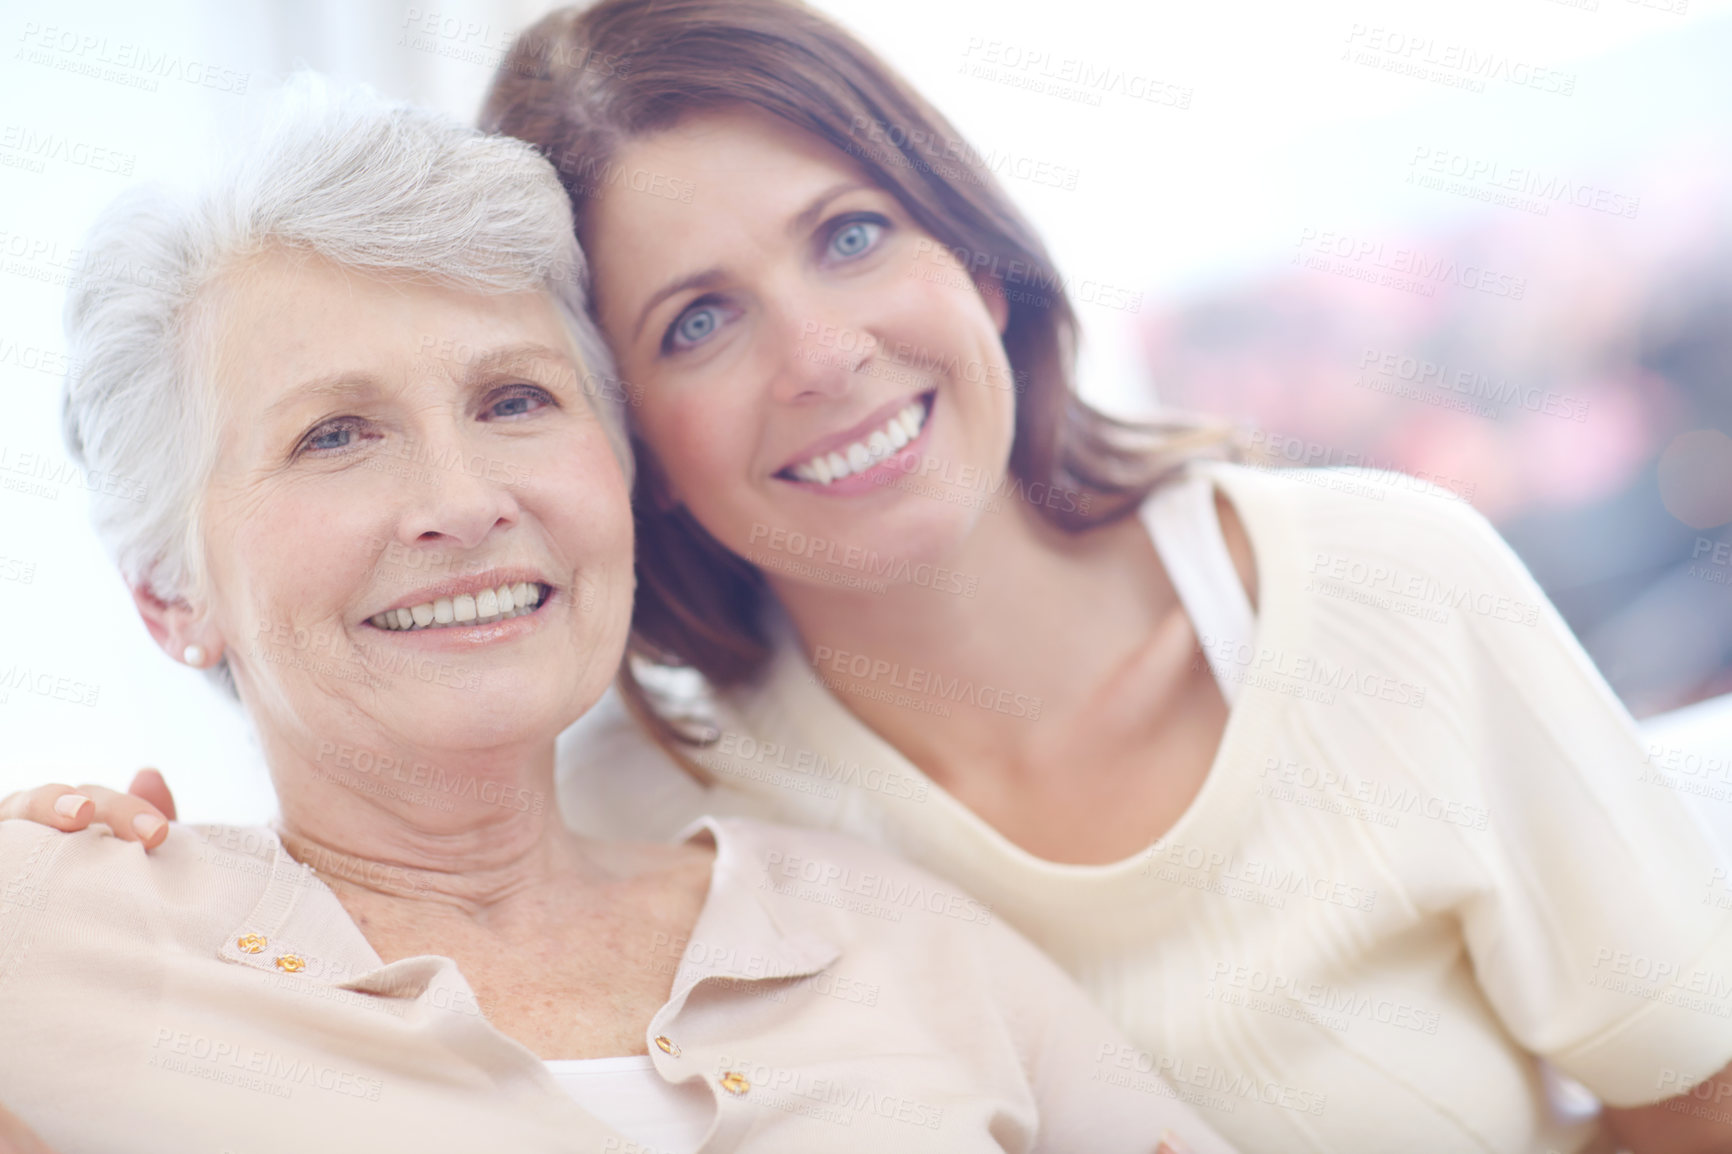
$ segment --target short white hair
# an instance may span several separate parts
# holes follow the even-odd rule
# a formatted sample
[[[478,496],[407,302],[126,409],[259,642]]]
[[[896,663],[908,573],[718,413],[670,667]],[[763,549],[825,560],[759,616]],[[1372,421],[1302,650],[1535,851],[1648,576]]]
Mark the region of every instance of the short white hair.
[[[632,470],[618,383],[607,348],[585,309],[587,275],[567,197],[552,166],[527,143],[487,134],[448,117],[302,72],[286,84],[273,119],[205,189],[189,194],[153,187],[134,190],[113,203],[92,228],[63,313],[71,363],[63,404],[64,435],[74,459],[104,484],[90,486],[94,526],[126,580],[169,602],[186,598],[204,584],[198,508],[216,451],[211,399],[199,378],[203,358],[195,302],[215,277],[269,248],[305,252],[347,268],[484,292],[545,291],[552,296],[582,358],[587,392],[629,480]]]

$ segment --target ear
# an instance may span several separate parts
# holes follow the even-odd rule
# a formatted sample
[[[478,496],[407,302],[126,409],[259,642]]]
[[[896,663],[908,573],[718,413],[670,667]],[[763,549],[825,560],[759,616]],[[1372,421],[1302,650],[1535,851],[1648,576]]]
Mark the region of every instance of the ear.
[[[222,655],[223,640],[219,632],[203,618],[203,614],[184,601],[165,602],[144,584],[134,584],[129,589],[141,618],[152,638],[173,660],[185,663],[188,646],[198,646],[204,655],[200,667],[212,666]]]
[[[975,278],[975,284],[1001,337],[1005,334],[1008,324],[1009,303],[1001,281],[993,276],[983,274]]]

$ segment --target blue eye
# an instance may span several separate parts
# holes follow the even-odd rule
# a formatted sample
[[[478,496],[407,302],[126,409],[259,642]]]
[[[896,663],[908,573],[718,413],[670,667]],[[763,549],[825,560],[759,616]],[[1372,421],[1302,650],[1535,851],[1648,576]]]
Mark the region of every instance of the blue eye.
[[[709,338],[721,324],[719,309],[713,304],[700,301],[680,316],[670,330],[666,344],[669,349],[690,348]]]
[[[860,255],[872,247],[882,232],[883,226],[880,222],[860,219],[847,223],[832,235],[829,246],[832,254],[845,259],[851,259]]]
[[[336,450],[348,447],[352,440],[354,431],[352,425],[345,423],[332,423],[321,427],[308,434],[302,443],[303,450],[316,452]]]
[[[501,398],[490,405],[486,411],[486,417],[511,417],[524,415],[546,404],[552,403],[551,397],[541,389],[531,388]]]

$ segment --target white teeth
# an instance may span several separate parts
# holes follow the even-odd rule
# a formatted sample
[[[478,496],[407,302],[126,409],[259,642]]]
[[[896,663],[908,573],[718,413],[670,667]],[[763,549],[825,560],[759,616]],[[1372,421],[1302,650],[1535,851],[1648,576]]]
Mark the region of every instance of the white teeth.
[[[481,591],[476,594],[437,599],[410,607],[387,610],[370,619],[370,623],[379,628],[394,631],[418,630],[455,624],[486,623],[532,612],[542,601],[542,588],[538,583],[522,582]]]
[[[799,480],[825,485],[848,476],[865,471],[907,445],[918,436],[929,413],[924,402],[917,401],[907,406],[861,440],[793,467],[790,472]]]

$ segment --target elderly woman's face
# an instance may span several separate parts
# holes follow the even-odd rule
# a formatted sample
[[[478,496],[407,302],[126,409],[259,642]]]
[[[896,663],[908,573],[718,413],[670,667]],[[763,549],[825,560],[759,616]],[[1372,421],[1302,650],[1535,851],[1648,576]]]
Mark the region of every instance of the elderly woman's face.
[[[306,742],[371,731],[454,752],[519,741],[545,741],[598,699],[617,668],[629,626],[633,575],[630,497],[600,422],[581,389],[586,376],[552,301],[543,294],[488,295],[381,279],[318,261],[270,254],[218,285],[207,316],[221,440],[201,528],[210,572],[209,619],[220,635],[249,708],[266,732]]]

